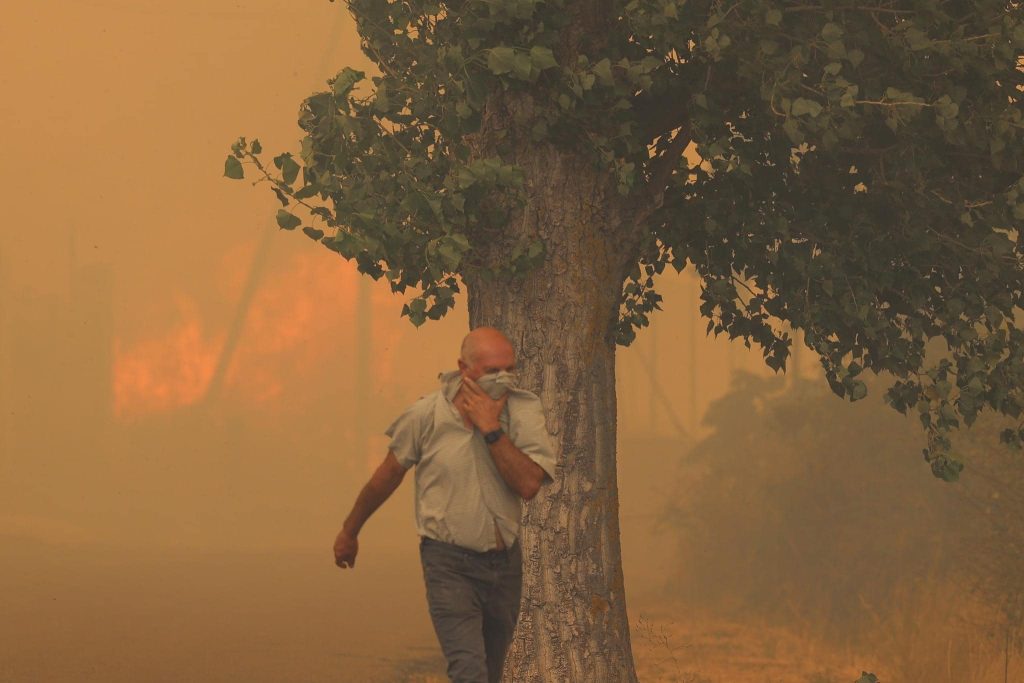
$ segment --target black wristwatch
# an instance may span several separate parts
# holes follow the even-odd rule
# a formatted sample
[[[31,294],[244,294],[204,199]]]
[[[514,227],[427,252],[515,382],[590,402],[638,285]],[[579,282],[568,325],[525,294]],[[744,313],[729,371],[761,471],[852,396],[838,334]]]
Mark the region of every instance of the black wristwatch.
[[[483,435],[485,442],[489,445],[495,443],[501,436],[504,432],[500,427]]]

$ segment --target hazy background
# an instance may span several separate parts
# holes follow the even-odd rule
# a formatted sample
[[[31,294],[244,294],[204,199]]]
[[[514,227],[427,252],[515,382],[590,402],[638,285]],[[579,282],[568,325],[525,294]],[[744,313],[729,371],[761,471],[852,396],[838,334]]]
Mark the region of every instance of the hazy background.
[[[359,488],[386,452],[385,426],[410,402],[435,388],[437,373],[452,368],[467,325],[465,298],[448,318],[416,329],[398,315],[404,299],[301,235],[279,232],[272,220],[278,203],[265,188],[222,178],[223,160],[236,136],[258,137],[269,152],[298,151],[297,105],[344,65],[370,70],[341,3],[275,1],[162,3],[105,0],[74,4],[41,1],[7,6],[0,28],[0,178],[5,216],[0,234],[0,681],[437,681],[445,669],[427,616],[413,520],[411,478],[365,527],[356,571],[335,568],[330,545]],[[670,272],[659,281],[665,308],[632,347],[619,351],[619,453],[624,564],[636,656],[643,681],[852,681],[864,667],[891,681],[1021,680],[1022,459],[996,447],[996,422],[984,421],[962,441],[973,462],[956,488],[934,480],[922,459],[919,427],[881,404],[879,381],[867,399],[851,407],[830,393],[812,356],[798,353],[786,378],[763,367],[759,351],[704,335],[694,279]]]

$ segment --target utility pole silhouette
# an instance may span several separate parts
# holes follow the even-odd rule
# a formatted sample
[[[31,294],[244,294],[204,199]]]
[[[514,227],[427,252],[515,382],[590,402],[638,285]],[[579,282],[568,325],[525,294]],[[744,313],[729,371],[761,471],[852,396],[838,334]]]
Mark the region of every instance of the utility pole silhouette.
[[[676,412],[673,402],[665,391],[660,382],[655,368],[652,361],[645,356],[638,348],[635,355],[648,376],[650,391],[649,392],[650,406],[661,405],[669,422],[681,438],[687,440],[692,436]],[[650,423],[649,433],[654,434],[652,421]]]
[[[697,378],[698,365],[697,358],[697,345],[698,341],[697,328],[700,319],[698,306],[700,287],[700,279],[694,270],[690,280],[691,284],[687,288],[690,292],[688,311],[688,333],[689,341],[688,345],[689,367],[689,426],[691,434],[697,435],[698,430],[698,418],[697,403],[698,399]]]
[[[6,461],[13,456],[12,452],[13,440],[13,416],[14,404],[12,392],[13,380],[11,369],[13,363],[12,352],[12,329],[13,316],[11,310],[11,300],[12,294],[5,261],[5,252],[0,248],[0,465],[6,465]]]
[[[62,332],[68,336],[65,342],[73,351],[69,357],[73,362],[65,372],[67,384],[62,397],[70,402],[68,419],[80,435],[80,445],[89,442],[97,449],[107,442],[113,413],[114,391],[114,348],[114,280],[112,266],[103,262],[85,262],[79,253],[77,231],[72,227],[69,240],[68,312],[62,320]]]
[[[208,408],[217,403],[223,390],[227,373],[241,337],[252,301],[259,288],[269,256],[272,240],[275,233],[271,230],[265,230],[263,236],[256,249],[250,269],[224,344],[218,357],[216,365],[203,400],[203,405]]]
[[[792,385],[799,382],[802,378],[802,370],[801,366],[803,354],[803,330],[791,329],[792,340],[790,360],[787,364],[787,374],[791,374],[790,384]]]
[[[657,369],[661,367],[658,355],[658,337],[660,326],[651,326],[649,333],[650,343],[650,362],[648,366],[652,390],[648,392],[648,412],[649,434],[656,434],[658,425],[657,416],[657,407],[656,392],[653,388],[658,385],[657,376]]]

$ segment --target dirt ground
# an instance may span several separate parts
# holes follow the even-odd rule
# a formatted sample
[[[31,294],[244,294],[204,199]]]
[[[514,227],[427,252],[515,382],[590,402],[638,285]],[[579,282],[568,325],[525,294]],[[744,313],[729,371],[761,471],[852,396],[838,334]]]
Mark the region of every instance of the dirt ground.
[[[7,539],[0,563],[0,680],[21,683],[82,683],[261,682],[446,683],[445,664],[429,622],[415,550],[401,543],[368,554],[359,572],[341,576],[328,551],[283,553],[174,553],[93,546],[57,547]],[[753,623],[737,623],[698,614],[665,600],[659,604],[637,599],[630,604],[633,650],[641,683],[854,683],[863,669],[876,672],[883,683],[901,683],[877,656],[838,653],[809,637]],[[1002,658],[986,681],[1003,681]],[[1014,679],[1024,661],[1011,663],[1009,681]]]

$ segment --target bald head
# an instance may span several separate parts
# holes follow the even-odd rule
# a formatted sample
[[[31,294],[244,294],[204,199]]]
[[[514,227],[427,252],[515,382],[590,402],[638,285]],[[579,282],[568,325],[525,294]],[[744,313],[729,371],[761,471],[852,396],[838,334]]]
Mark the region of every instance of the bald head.
[[[513,347],[508,338],[497,328],[483,326],[474,329],[464,337],[460,351],[459,366],[460,370],[474,380],[482,375],[500,370],[513,371],[515,364],[515,355]]]

